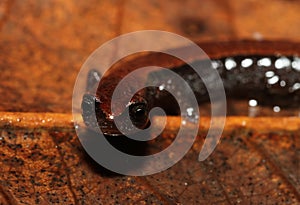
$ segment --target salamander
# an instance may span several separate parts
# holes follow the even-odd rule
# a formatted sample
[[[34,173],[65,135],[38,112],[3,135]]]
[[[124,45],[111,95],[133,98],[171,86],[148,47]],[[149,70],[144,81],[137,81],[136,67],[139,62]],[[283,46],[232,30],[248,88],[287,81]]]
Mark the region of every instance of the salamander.
[[[287,107],[300,105],[300,43],[281,41],[261,41],[250,40],[246,41],[235,41],[204,43],[197,43],[211,59],[211,68],[217,70],[223,82],[227,96],[238,98],[257,100],[260,104],[264,104],[272,106],[277,105]],[[183,78],[191,87],[200,105],[204,101],[209,100],[207,91],[203,82],[199,76],[191,69],[191,67],[180,60],[162,53],[151,52],[136,58],[132,58],[111,68],[111,72],[103,76],[99,83],[100,74],[93,70],[90,71],[87,87],[97,86],[97,92],[94,94],[88,92],[83,96],[82,105],[82,114],[84,122],[88,127],[99,126],[104,134],[111,135],[129,134],[134,130],[132,125],[140,129],[146,129],[149,125],[149,113],[152,108],[160,105],[164,108],[164,102],[171,96],[160,85],[166,86],[171,80],[163,74],[164,71],[155,71],[140,77],[144,79],[133,79],[131,83],[140,83],[140,81],[160,79],[160,83],[157,87],[153,87],[142,89],[136,93],[132,93],[129,84],[123,96],[133,96],[129,102],[120,98],[113,112],[111,108],[111,99],[115,88],[120,81],[129,73],[141,67],[145,66],[154,65],[169,68]],[[199,56],[195,56],[191,63],[196,64],[208,60]],[[119,131],[114,122],[117,118],[122,121],[122,132]],[[93,124],[90,118],[92,112],[96,112],[97,124]],[[125,110],[129,111],[130,119],[124,118],[123,114]],[[178,48],[184,52],[186,48]],[[129,126],[128,120],[133,124]]]

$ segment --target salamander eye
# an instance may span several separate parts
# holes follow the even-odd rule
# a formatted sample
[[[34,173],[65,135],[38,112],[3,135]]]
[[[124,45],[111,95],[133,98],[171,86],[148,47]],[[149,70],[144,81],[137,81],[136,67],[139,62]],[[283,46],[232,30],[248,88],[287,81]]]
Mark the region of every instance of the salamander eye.
[[[134,103],[129,106],[129,114],[132,121],[135,126],[139,128],[143,128],[147,125],[148,121],[148,114],[147,107],[145,103]]]

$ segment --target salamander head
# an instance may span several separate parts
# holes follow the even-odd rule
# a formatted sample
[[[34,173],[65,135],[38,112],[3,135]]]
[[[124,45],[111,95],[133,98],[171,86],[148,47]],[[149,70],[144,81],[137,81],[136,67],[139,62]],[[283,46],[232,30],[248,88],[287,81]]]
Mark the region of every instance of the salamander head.
[[[145,129],[149,124],[148,113],[149,110],[147,102],[143,97],[136,95],[125,106],[124,104],[119,107],[117,106],[116,112],[112,112],[110,106],[110,102],[104,102],[100,101],[98,97],[90,94],[84,94],[82,102],[82,113],[83,119],[86,125],[90,128],[95,129],[98,125],[104,135],[126,135],[135,133],[137,129]],[[96,114],[96,120],[94,119]],[[129,113],[129,118],[127,117]]]

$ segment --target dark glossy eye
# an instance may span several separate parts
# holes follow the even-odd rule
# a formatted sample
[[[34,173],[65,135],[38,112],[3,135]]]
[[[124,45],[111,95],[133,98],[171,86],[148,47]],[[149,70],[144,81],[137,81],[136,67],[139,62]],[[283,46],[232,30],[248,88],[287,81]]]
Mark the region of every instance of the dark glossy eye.
[[[145,103],[135,103],[129,106],[129,111],[130,117],[134,125],[139,128],[143,128],[147,125],[148,119],[148,114],[147,107]]]
[[[141,120],[145,117],[147,117],[146,105],[143,103],[138,103],[130,105],[129,109],[130,115],[130,116],[136,120]]]

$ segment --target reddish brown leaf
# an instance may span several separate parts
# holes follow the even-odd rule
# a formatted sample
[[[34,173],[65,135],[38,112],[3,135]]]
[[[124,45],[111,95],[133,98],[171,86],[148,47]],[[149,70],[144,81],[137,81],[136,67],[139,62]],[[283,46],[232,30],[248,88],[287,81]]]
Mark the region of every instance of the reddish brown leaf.
[[[98,165],[84,152],[73,129],[63,129],[71,124],[63,124],[47,129],[38,121],[39,128],[0,125],[0,204],[182,204],[300,204],[300,180],[299,167],[300,145],[298,131],[278,134],[263,134],[259,132],[251,133],[240,128],[225,134],[211,157],[203,162],[197,162],[198,153],[203,142],[203,136],[199,138],[185,158],[168,170],[151,176],[141,177],[121,176],[110,172]],[[41,112],[70,113],[72,92],[76,76],[83,62],[92,51],[106,41],[123,33],[144,29],[158,29],[172,31],[195,40],[216,40],[254,38],[299,40],[300,29],[298,25],[300,4],[296,1],[255,1],[251,0],[241,1],[236,0],[220,1],[179,1],[173,2],[153,0],[143,1],[99,1],[95,0],[81,1],[66,1],[2,0],[0,4],[0,67],[1,71],[0,102],[0,111],[23,112]],[[160,150],[171,142],[173,136],[167,135],[148,145],[149,152]]]

